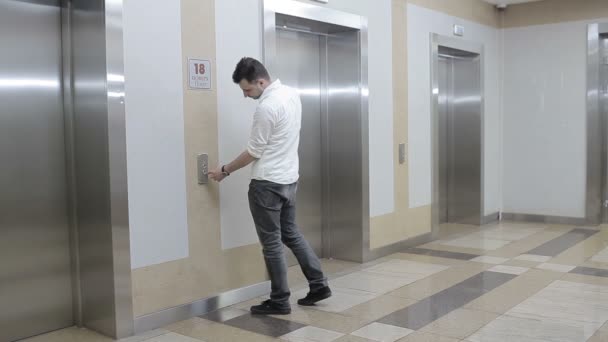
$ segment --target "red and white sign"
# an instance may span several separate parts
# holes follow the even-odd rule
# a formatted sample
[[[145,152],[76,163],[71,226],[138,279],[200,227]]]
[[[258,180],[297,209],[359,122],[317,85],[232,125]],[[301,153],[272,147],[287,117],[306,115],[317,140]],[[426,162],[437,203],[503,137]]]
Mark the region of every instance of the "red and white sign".
[[[189,59],[189,87],[192,89],[211,89],[211,66],[209,60]]]

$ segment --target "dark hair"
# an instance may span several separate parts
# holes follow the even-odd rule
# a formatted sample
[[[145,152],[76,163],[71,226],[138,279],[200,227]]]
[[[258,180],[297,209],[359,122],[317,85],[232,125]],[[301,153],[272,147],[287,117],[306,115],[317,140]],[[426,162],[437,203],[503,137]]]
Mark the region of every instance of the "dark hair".
[[[268,72],[262,63],[257,60],[253,58],[247,57],[243,57],[237,64],[232,76],[233,82],[239,84],[241,80],[246,79],[250,84],[256,80],[260,79],[271,80]]]

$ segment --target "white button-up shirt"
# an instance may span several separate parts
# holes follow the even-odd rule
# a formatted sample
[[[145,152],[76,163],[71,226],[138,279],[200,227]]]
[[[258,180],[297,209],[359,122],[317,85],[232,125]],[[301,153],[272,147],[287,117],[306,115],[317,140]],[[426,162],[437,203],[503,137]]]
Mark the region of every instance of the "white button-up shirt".
[[[269,181],[280,184],[293,184],[299,179],[299,163],[298,152],[302,107],[298,92],[294,89],[284,85],[277,79],[266,88],[261,96],[253,118],[253,123],[247,149],[248,153],[257,159],[252,166],[252,179]]]

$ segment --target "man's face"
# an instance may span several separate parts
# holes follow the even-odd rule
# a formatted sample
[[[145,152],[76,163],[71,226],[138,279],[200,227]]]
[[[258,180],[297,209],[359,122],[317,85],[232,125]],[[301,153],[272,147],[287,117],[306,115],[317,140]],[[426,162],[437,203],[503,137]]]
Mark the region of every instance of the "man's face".
[[[244,79],[239,82],[239,85],[243,92],[243,96],[258,100],[263,92],[265,88],[265,80],[262,79],[253,81],[251,83],[245,79]]]

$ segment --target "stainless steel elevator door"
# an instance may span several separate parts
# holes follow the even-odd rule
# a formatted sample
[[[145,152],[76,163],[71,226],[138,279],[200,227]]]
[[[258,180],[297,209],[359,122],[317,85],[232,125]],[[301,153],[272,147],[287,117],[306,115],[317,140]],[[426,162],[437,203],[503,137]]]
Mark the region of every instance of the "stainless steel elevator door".
[[[364,231],[363,222],[368,220],[365,216],[364,197],[368,197],[366,189],[369,185],[363,171],[364,159],[364,137],[363,133],[365,125],[362,117],[361,57],[360,32],[355,30],[333,33],[327,37],[327,87],[327,113],[324,126],[325,146],[324,146],[326,185],[327,190],[325,231],[324,254],[344,260],[359,261],[356,249],[363,244],[369,243],[360,234]]]
[[[439,57],[438,64],[438,86],[440,90],[445,90],[438,93],[438,115],[439,153],[438,173],[439,177],[439,223],[444,223],[448,222],[448,192],[449,188],[448,165],[448,136],[449,94],[451,91],[451,59],[444,57]]]
[[[439,152],[439,215],[440,223],[444,222],[468,224],[480,224],[482,217],[481,160],[481,118],[481,78],[480,59],[478,55],[458,50],[439,47],[438,72],[439,101],[438,116]]]
[[[454,222],[473,224],[479,224],[481,220],[481,200],[482,196],[481,189],[481,106],[480,69],[480,58],[476,57],[470,57],[454,58],[452,77],[453,90],[451,118],[449,122],[450,153],[450,178],[448,194],[450,219]]]
[[[73,325],[66,181],[64,131],[61,83],[61,23],[59,1],[45,0],[36,1],[0,0],[0,97],[0,263],[0,341],[10,341]]]
[[[274,76],[280,79],[283,84],[290,86],[299,90],[302,106],[302,123],[299,148],[300,168],[300,177],[298,186],[297,209],[297,222],[300,229],[318,256],[322,256],[323,211],[322,156],[322,119],[321,82],[322,67],[321,58],[323,37],[313,34],[282,30],[277,30],[277,68]],[[289,265],[296,264],[295,258],[289,253]]]

